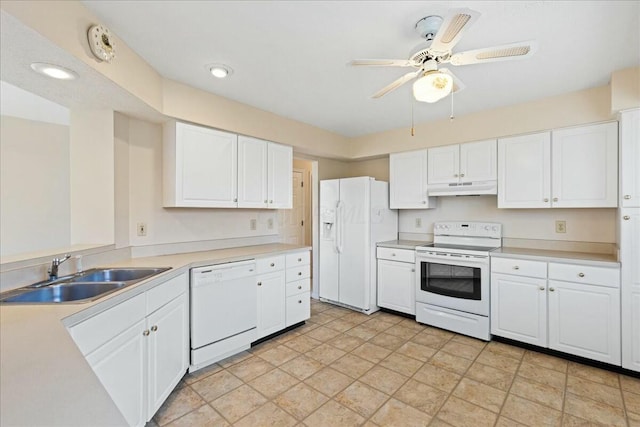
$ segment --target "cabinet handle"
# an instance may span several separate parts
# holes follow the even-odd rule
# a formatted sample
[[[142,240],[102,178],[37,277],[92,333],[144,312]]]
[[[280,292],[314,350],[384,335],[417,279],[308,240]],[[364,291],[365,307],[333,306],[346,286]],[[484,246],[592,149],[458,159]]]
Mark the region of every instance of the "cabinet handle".
[[[464,177],[465,175],[466,174],[462,173],[461,172],[460,177]]]
[[[415,268],[412,268],[411,272],[415,272]]]
[[[549,202],[549,199],[548,198],[544,198],[543,201],[545,202]]]
[[[549,289],[550,292],[554,292],[555,290],[556,289],[552,287],[550,288]]]
[[[237,202],[237,198],[233,198],[235,199],[232,201]]]
[[[273,200],[271,200],[268,202],[272,204],[273,202]]]
[[[454,174],[454,177],[458,177],[459,175],[458,174]]]
[[[298,272],[298,276],[301,276],[302,274],[302,272]]]
[[[585,274],[581,272],[582,273],[577,274],[579,275],[577,276],[582,278],[586,275]]]
[[[300,300],[298,300],[298,303],[300,304],[303,302]]]
[[[628,215],[626,215],[622,217],[624,218],[622,219],[626,220],[630,220],[630,216]]]
[[[270,266],[273,267],[275,266],[275,263],[271,263]]]
[[[143,332],[143,336],[148,336],[150,333],[150,331],[148,330],[144,330]]]
[[[257,283],[258,286],[262,286],[262,283],[260,282]]]
[[[302,262],[302,258],[298,258],[298,262]]]
[[[544,291],[545,289],[545,287],[544,286],[540,286],[539,289],[539,290]]]
[[[151,331],[155,332],[155,331],[159,330],[158,329],[157,325],[153,325],[151,328]]]
[[[624,195],[623,199],[624,198],[626,200],[632,199],[631,198],[631,196],[629,195]]]
[[[516,266],[513,267],[514,270],[519,270],[520,267],[516,265]]]
[[[558,198],[556,197],[552,199],[554,200],[552,201],[557,202],[558,200]]]
[[[298,289],[301,290],[302,288],[301,284],[300,286],[299,284]]]
[[[423,200],[422,203],[425,204],[427,203],[426,200]]]
[[[264,203],[268,203],[268,199],[267,201],[265,198]]]
[[[390,254],[395,257],[397,255],[394,253]]]

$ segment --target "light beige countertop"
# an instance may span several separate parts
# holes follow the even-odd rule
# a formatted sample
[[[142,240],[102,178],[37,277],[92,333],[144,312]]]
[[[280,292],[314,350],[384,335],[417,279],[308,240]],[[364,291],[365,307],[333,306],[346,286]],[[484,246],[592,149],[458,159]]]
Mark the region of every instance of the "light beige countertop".
[[[378,247],[382,247],[403,249],[407,249],[414,250],[415,247],[425,245],[431,243],[427,241],[407,240],[390,240],[392,241],[378,242],[377,245]]]
[[[268,244],[219,250],[131,259],[103,267],[172,267],[172,269],[92,302],[73,304],[0,304],[0,423],[3,427],[16,426],[115,426],[126,425],[125,421],[67,331],[67,327],[73,325],[172,278],[188,272],[189,268],[250,259],[263,256],[310,249],[309,247],[284,244]]]
[[[616,267],[620,265],[615,254],[590,253],[580,252],[560,251],[539,249],[507,247],[503,247],[490,252],[491,257],[515,258],[522,259],[527,259],[544,261],[594,265],[599,265],[607,267]]]

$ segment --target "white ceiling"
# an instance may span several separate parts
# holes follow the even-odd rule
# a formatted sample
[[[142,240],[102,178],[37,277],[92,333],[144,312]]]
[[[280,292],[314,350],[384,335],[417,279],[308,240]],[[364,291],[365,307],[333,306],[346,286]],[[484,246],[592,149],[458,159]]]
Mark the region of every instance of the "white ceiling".
[[[347,136],[357,136],[410,125],[412,98],[409,84],[377,100],[369,98],[372,94],[409,70],[400,68],[354,68],[346,65],[352,58],[406,58],[421,41],[413,27],[420,18],[433,14],[445,15],[449,8],[470,7],[483,15],[466,33],[454,52],[532,39],[538,39],[539,50],[530,60],[450,67],[468,87],[454,97],[456,116],[607,84],[612,71],[640,64],[640,1],[469,1],[463,2],[387,1],[83,1],[109,28],[165,77],[272,112]],[[435,104],[414,103],[416,123],[448,118],[450,108],[449,98]],[[234,68],[234,74],[226,80],[218,80],[208,74],[206,63],[223,62]]]

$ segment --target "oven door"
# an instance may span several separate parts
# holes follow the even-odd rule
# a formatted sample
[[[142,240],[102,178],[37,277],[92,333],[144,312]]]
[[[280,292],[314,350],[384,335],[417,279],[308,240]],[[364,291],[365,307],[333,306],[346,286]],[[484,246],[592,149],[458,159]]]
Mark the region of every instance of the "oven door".
[[[416,253],[417,282],[416,301],[485,316],[489,316],[489,266],[488,257],[463,257],[454,254],[432,253]]]

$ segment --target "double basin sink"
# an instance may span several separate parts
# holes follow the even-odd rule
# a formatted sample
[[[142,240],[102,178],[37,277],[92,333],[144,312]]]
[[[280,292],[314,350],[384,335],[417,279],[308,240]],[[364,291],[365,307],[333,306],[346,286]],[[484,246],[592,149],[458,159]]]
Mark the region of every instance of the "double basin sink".
[[[120,268],[94,269],[49,281],[40,282],[21,288],[0,294],[0,303],[19,303],[26,304],[49,303],[77,303],[95,300],[111,293],[129,286],[170,269],[170,267],[163,268]]]

